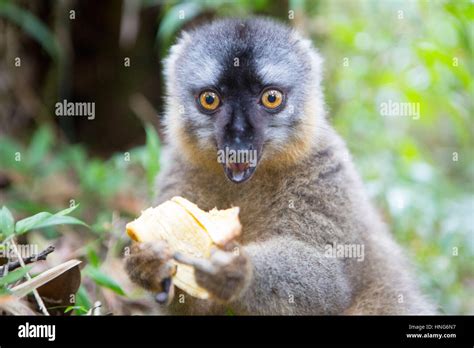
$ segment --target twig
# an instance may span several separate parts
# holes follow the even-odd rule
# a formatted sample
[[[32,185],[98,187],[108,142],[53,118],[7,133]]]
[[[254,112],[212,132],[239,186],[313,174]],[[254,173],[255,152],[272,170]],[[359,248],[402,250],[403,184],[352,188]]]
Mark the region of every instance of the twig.
[[[50,246],[44,250],[36,255],[32,255],[23,259],[24,264],[27,264],[35,262],[39,260],[46,260],[47,255],[51,253],[55,250],[54,246]],[[15,261],[12,261],[7,263],[6,265],[0,266],[0,275],[5,275],[5,274],[14,270],[22,266],[19,260]]]
[[[50,315],[46,308],[45,304],[44,303],[37,290],[38,289],[34,289],[33,292],[35,298],[41,310],[45,316],[49,316]],[[22,268],[26,267],[24,262],[23,259],[18,251],[16,244],[12,238],[11,243],[13,248],[15,252]],[[26,272],[26,277],[28,280],[32,279],[29,273],[30,272]]]

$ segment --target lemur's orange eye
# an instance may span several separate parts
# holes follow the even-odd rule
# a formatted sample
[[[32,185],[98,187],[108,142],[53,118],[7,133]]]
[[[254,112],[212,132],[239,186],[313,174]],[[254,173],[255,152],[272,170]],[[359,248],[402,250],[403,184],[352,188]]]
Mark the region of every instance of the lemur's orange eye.
[[[261,96],[261,101],[264,106],[269,109],[275,109],[279,107],[282,104],[283,100],[283,94],[279,90],[273,89],[269,89],[263,93],[262,98]]]
[[[202,107],[206,110],[211,111],[216,110],[217,108],[220,104],[220,99],[218,95],[215,92],[211,91],[205,91],[200,94],[199,98],[199,102]]]

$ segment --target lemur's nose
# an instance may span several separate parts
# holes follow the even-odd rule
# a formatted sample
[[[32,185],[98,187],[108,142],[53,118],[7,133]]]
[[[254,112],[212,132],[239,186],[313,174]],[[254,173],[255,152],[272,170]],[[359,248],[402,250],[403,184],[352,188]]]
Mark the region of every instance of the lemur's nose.
[[[248,122],[248,121],[244,115],[240,113],[235,113],[227,126],[227,128],[231,136],[235,139],[239,139],[246,136],[245,135],[251,130],[251,126]]]
[[[240,113],[236,113],[229,122],[226,127],[224,142],[226,145],[228,147],[235,150],[241,150],[248,151],[252,149],[252,144],[254,136],[254,129],[249,123],[244,114]]]

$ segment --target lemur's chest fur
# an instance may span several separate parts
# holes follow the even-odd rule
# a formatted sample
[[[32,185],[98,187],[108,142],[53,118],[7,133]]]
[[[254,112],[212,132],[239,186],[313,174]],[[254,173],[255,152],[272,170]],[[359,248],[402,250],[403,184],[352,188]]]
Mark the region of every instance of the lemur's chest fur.
[[[347,202],[349,194],[344,188],[345,184],[341,178],[344,174],[345,167],[333,157],[331,152],[316,152],[308,160],[311,165],[306,163],[285,171],[257,172],[251,180],[242,184],[235,184],[226,179],[223,173],[215,172],[210,173],[203,170],[185,166],[180,160],[168,171],[164,173],[163,178],[159,185],[163,192],[159,197],[158,203],[168,199],[175,195],[180,195],[195,203],[204,210],[209,210],[215,207],[223,209],[235,206],[240,207],[240,219],[243,226],[243,231],[240,242],[244,244],[280,234],[291,234],[303,240],[315,243],[327,243],[331,237],[337,237],[340,232],[334,229],[331,217],[336,209]],[[313,230],[322,224],[327,225],[327,235],[321,234],[315,235]],[[338,216],[338,224],[342,218]]]
[[[283,189],[284,183],[280,183],[280,187],[270,186],[266,187],[265,183],[259,180],[251,181],[243,184],[237,185],[229,181],[222,175],[222,179],[214,176],[207,177],[202,174],[196,174],[191,171],[179,174],[187,178],[182,181],[187,183],[181,186],[176,193],[192,201],[204,210],[209,210],[215,207],[219,209],[223,209],[238,205],[240,209],[239,217],[243,226],[243,233],[240,242],[246,243],[254,240],[259,237],[264,238],[267,230],[272,228],[275,224],[277,219],[284,219],[284,215],[278,217],[275,213],[277,207],[280,212],[283,206],[289,206],[291,203],[291,194],[285,194]],[[168,193],[166,199],[170,198]]]

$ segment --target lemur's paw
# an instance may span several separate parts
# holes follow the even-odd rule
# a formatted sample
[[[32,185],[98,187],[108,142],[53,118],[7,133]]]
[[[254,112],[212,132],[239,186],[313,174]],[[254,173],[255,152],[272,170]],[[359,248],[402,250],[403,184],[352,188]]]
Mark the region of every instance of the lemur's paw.
[[[214,299],[221,302],[229,302],[239,297],[249,284],[251,276],[251,263],[247,256],[240,251],[240,248],[234,248],[234,251],[225,251],[217,248],[212,251],[211,256],[208,260],[203,260],[195,265],[195,277],[198,284],[209,291]]]
[[[163,241],[158,241],[151,243],[133,243],[131,247],[131,253],[125,260],[125,268],[131,280],[140,286],[152,292],[157,293],[156,298],[157,302],[162,303],[169,303],[173,296],[173,286],[170,277],[176,273],[176,266],[172,259],[172,253],[167,243]]]

